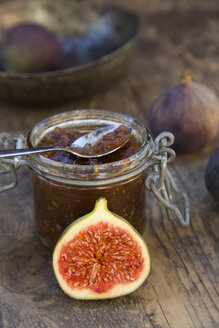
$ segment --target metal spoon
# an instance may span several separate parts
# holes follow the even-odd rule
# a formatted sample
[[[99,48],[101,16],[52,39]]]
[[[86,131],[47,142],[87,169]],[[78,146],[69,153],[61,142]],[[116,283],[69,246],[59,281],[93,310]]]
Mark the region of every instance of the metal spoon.
[[[0,158],[11,157],[30,154],[40,153],[52,151],[66,151],[71,153],[80,157],[89,158],[95,158],[107,155],[121,148],[124,144],[128,142],[129,138],[123,140],[121,144],[120,144],[115,148],[111,149],[107,149],[101,153],[94,153],[96,154],[89,153],[89,148],[92,152],[92,148],[101,141],[103,137],[117,129],[122,124],[117,123],[104,127],[90,132],[80,137],[73,142],[70,147],[57,147],[53,146],[39,147],[31,149],[16,149],[0,151]],[[130,127],[129,130],[131,135]]]

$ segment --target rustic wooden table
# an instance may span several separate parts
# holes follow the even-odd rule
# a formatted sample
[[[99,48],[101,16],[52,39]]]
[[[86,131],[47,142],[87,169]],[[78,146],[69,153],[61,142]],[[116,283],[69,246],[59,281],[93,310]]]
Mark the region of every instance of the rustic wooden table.
[[[69,298],[61,291],[54,277],[51,264],[51,251],[42,245],[35,235],[33,215],[31,178],[28,169],[23,166],[18,172],[18,184],[16,188],[0,194],[0,327],[5,328],[50,328],[83,328],[88,327],[97,328],[141,328],[145,327],[162,328],[214,328],[219,326],[217,279],[218,275],[218,264],[217,260],[219,205],[207,192],[204,182],[204,169],[211,154],[219,144],[219,138],[204,149],[189,155],[178,156],[174,163],[170,165],[170,169],[179,185],[186,191],[190,199],[191,225],[187,228],[182,227],[177,221],[171,222],[167,219],[166,212],[155,199],[152,194],[148,193],[147,214],[147,223],[144,237],[148,245],[151,258],[151,272],[145,284],[130,295],[112,300],[98,301],[77,301]],[[137,49],[126,76],[107,91],[94,95],[86,100],[76,101],[58,108],[24,108],[0,103],[0,131],[8,131],[15,136],[21,132],[26,134],[35,123],[50,115],[74,108],[103,108],[129,114],[146,123],[149,105],[161,91],[177,83],[184,70],[192,69],[195,79],[206,84],[219,94],[219,63],[218,59],[219,47],[218,37],[219,32],[217,0],[205,2],[204,0],[183,1],[139,0],[134,1],[121,0],[120,4],[130,9],[139,16],[141,24]]]

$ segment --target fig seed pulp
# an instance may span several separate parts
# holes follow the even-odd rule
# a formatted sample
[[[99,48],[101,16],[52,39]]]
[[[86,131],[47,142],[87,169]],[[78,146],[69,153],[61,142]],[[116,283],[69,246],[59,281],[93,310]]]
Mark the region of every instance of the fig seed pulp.
[[[121,228],[115,228],[111,225],[100,221],[99,225],[90,226],[83,230],[65,245],[63,245],[60,255],[59,264],[59,268],[60,272],[66,280],[70,287],[89,288],[96,293],[106,292],[114,286],[117,282],[122,283],[128,283],[137,280],[143,269],[143,264],[144,260],[141,253],[141,249],[138,244],[134,241],[131,235]]]

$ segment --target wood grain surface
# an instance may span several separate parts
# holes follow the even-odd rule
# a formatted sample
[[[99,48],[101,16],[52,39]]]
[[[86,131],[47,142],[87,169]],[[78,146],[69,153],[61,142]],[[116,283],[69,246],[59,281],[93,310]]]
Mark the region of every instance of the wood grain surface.
[[[202,150],[188,155],[180,155],[169,167],[176,181],[188,194],[190,201],[191,225],[186,229],[177,222],[168,221],[164,208],[157,202],[152,194],[148,192],[147,215],[147,223],[144,238],[148,245],[151,258],[151,272],[146,282],[136,291],[129,295],[112,300],[96,301],[79,301],[71,299],[62,292],[55,279],[51,264],[51,251],[44,247],[36,237],[34,228],[31,178],[27,167],[22,167],[18,172],[18,185],[14,189],[0,194],[0,328],[7,328],[118,328],[219,328],[218,265],[218,232],[219,204],[208,194],[204,182],[204,171],[208,160],[213,151],[219,146],[219,138]],[[135,54],[125,77],[106,91],[95,94],[86,99],[78,100],[64,106],[48,108],[26,108],[0,103],[0,131],[8,131],[15,136],[21,132],[26,135],[33,125],[49,115],[76,108],[102,108],[129,114],[146,124],[148,109],[152,101],[165,89],[177,83],[185,69],[191,69],[195,80],[202,82],[219,94],[219,9],[218,0],[185,0],[181,1],[167,0],[121,0],[120,4],[136,13],[140,20],[139,39]]]

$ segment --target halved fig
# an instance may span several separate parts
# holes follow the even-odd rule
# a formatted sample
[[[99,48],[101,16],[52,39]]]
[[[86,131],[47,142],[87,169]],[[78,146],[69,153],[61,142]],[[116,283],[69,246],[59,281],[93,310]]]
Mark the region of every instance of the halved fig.
[[[107,202],[105,198],[100,198],[96,203],[94,210],[90,213],[73,222],[64,232],[60,239],[57,243],[53,255],[53,268],[58,282],[63,291],[71,297],[79,299],[101,299],[118,297],[132,292],[142,285],[149,273],[150,269],[150,260],[147,247],[143,239],[138,233],[127,221],[111,212],[107,209]]]

